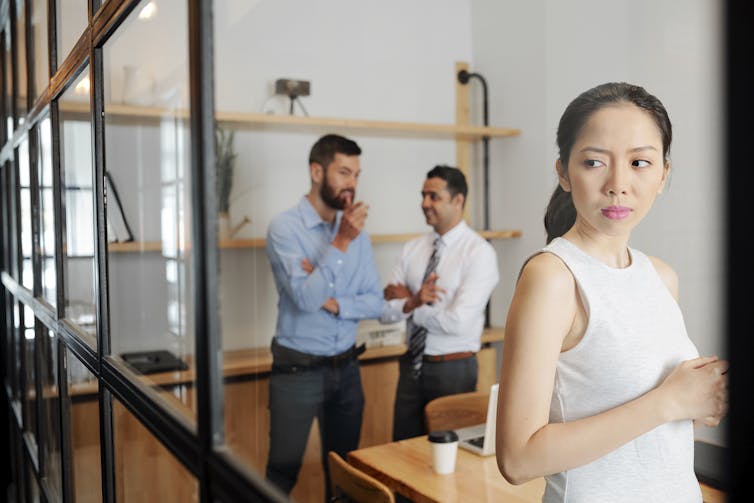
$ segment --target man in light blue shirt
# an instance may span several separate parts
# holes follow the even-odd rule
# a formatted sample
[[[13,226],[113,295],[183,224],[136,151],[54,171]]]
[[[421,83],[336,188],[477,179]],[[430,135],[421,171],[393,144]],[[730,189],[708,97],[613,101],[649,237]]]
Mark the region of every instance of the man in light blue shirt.
[[[375,264],[369,236],[363,230],[369,207],[362,202],[353,203],[360,169],[360,149],[356,143],[339,135],[330,134],[322,137],[312,147],[309,158],[311,189],[296,206],[274,217],[267,231],[266,251],[273,273],[279,297],[276,333],[272,341],[273,365],[270,380],[270,448],[265,477],[288,494],[296,483],[313,418],[317,417],[320,430],[323,467],[325,471],[326,501],[331,498],[326,454],[332,449],[344,458],[347,452],[358,447],[363,413],[364,399],[357,357],[364,349],[354,346],[359,319],[379,318],[382,312],[383,298],[380,277]]]

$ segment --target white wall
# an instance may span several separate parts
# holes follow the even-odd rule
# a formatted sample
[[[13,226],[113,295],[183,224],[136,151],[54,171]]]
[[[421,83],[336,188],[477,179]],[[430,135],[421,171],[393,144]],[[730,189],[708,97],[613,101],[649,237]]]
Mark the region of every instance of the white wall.
[[[275,79],[285,77],[310,80],[312,95],[301,100],[311,116],[453,124],[455,120],[455,62],[471,60],[471,6],[469,2],[425,0],[408,2],[390,0],[376,3],[342,0],[237,2],[217,3],[216,22],[216,106],[218,110],[288,114],[288,98],[273,97]],[[427,171],[437,164],[455,164],[455,142],[451,139],[421,139],[387,135],[353,134],[336,130],[356,140],[363,149],[357,197],[371,205],[366,230],[371,234],[422,232],[428,229],[420,209],[420,189]],[[272,216],[296,204],[309,189],[308,154],[313,142],[328,130],[299,132],[266,132],[237,130],[235,142],[239,154],[230,211],[233,224],[247,214],[253,221],[237,237],[263,237]],[[268,345],[275,330],[277,294],[263,249],[222,250],[221,273],[223,344],[225,348]],[[387,277],[400,251],[400,244],[377,245],[374,254],[384,283]],[[296,115],[304,115],[297,106]]]
[[[521,226],[525,235],[516,242],[507,242],[498,247],[502,268],[502,287],[495,290],[493,323],[503,323],[519,267],[527,255],[545,244],[542,216],[555,183],[554,164],[557,154],[555,135],[558,121],[566,105],[582,91],[606,81],[625,81],[642,85],[666,104],[675,131],[671,153],[673,171],[669,186],[632,238],[631,245],[670,263],[680,276],[680,302],[689,334],[701,353],[725,356],[723,325],[724,264],[723,259],[723,216],[724,158],[721,139],[723,132],[722,95],[721,10],[718,3],[705,0],[676,1],[616,0],[609,2],[594,0],[535,0],[527,2],[472,0],[473,41],[475,69],[488,79],[491,89],[490,123],[522,127],[523,135],[514,142],[493,143],[491,186],[495,197],[492,208],[492,227]],[[724,424],[719,428],[698,430],[698,437],[724,446]]]
[[[286,99],[271,98],[274,80],[283,76],[312,80],[312,96],[302,99],[309,113],[316,116],[452,123],[455,115],[454,62],[466,61],[487,79],[490,89],[491,124],[521,128],[521,137],[491,140],[491,228],[521,228],[523,238],[494,242],[502,278],[492,297],[492,323],[502,327],[518,271],[525,258],[544,244],[543,212],[554,185],[555,131],[562,109],[580,92],[601,82],[623,80],[641,84],[665,102],[674,125],[673,173],[670,185],[630,244],[671,263],[681,277],[681,303],[690,336],[702,354],[725,354],[723,332],[722,195],[720,9],[711,1],[590,0],[513,2],[508,0],[386,0],[379,3],[325,0],[307,2],[237,0],[216,3],[216,101],[218,110],[287,113]],[[352,135],[364,150],[357,197],[371,204],[368,233],[420,232],[427,229],[419,209],[419,190],[426,172],[437,163],[455,163],[454,141],[359,135]],[[240,130],[235,138],[239,156],[231,209],[233,222],[247,214],[253,220],[238,237],[263,237],[271,216],[295,204],[309,188],[307,161],[309,148],[322,132],[252,133]],[[221,301],[224,348],[265,346],[274,333],[276,292],[263,250],[246,249],[221,251]],[[384,284],[401,245],[380,245],[374,249]],[[147,60],[158,90],[174,79],[181,60],[161,67]],[[471,199],[478,211],[481,148],[476,149]],[[723,445],[723,429],[698,431],[699,437]],[[481,88],[472,80],[475,121],[480,124]],[[127,258],[113,268],[129,276]],[[126,62],[129,53],[125,50],[118,59]],[[113,81],[112,94],[118,96],[117,83]]]

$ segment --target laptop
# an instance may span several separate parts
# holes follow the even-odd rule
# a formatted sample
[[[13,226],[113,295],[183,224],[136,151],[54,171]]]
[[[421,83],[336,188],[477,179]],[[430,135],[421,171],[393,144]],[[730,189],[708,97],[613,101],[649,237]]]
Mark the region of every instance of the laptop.
[[[489,397],[486,420],[484,423],[455,430],[459,438],[459,447],[460,447],[482,456],[489,456],[495,454],[496,413],[497,407],[498,383],[491,385]]]

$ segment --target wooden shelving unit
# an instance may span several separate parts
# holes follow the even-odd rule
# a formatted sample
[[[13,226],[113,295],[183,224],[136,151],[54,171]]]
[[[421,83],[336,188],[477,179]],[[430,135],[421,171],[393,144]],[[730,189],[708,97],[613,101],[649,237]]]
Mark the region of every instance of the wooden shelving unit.
[[[457,165],[466,175],[470,184],[471,144],[486,138],[503,138],[521,135],[520,129],[504,127],[476,126],[469,124],[469,88],[456,82],[456,124],[442,124],[319,117],[230,112],[216,112],[216,120],[220,123],[236,129],[289,132],[334,131],[364,135],[455,140],[457,153]],[[104,108],[106,120],[140,125],[159,122],[163,120],[189,120],[188,110],[106,103]],[[111,253],[162,252],[162,244],[159,240],[142,242],[112,243],[107,246]],[[61,118],[88,118],[91,112],[88,103],[70,102],[60,102]],[[265,238],[242,239],[224,240],[219,243],[220,249],[264,248]],[[375,234],[371,236],[373,244],[405,242],[423,233],[402,234]],[[521,230],[478,231],[488,241],[521,237]],[[457,63],[455,70],[468,69],[467,63]],[[466,205],[465,218],[469,223],[469,205]]]
[[[447,139],[455,139],[467,141],[476,141],[485,137],[496,138],[520,135],[520,130],[506,127],[490,127],[455,124],[440,124],[323,117],[313,117],[251,113],[217,112],[216,119],[219,123],[231,126],[236,129],[248,129],[282,131],[336,130],[346,132],[392,136]],[[118,104],[105,104],[105,118],[119,121],[141,123],[173,118],[188,119],[188,111]],[[88,104],[82,104],[74,102],[61,103],[63,118],[89,114]]]
[[[154,252],[158,252],[162,251],[162,243],[158,241],[139,242],[112,243],[108,244],[108,252],[115,253]],[[224,240],[220,242],[219,248],[228,249],[264,248],[266,241],[264,238],[252,238],[250,239],[238,239]],[[378,234],[370,236],[372,243],[376,244],[385,243],[397,243],[406,242],[423,234],[421,233],[407,233],[403,234]],[[497,231],[479,231],[479,234],[486,239],[491,240],[499,240],[504,239],[517,238],[521,236],[521,230],[501,230]]]

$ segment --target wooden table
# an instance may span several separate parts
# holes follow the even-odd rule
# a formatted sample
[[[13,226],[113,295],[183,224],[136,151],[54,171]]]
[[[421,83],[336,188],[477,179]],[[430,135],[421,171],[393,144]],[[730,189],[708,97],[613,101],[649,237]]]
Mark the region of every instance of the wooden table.
[[[394,491],[419,503],[483,502],[540,503],[545,486],[545,478],[539,478],[517,486],[511,485],[503,478],[498,469],[495,456],[482,457],[460,448],[458,449],[455,472],[451,474],[439,475],[434,472],[432,466],[432,447],[425,435],[401,441],[356,450],[349,453],[348,460],[351,464],[381,481]]]
[[[425,435],[406,440],[356,450],[349,453],[348,462],[386,484],[390,489],[419,503],[472,502],[540,503],[545,487],[545,481],[542,477],[517,486],[507,483],[498,470],[495,456],[481,457],[459,447],[454,474],[438,475],[433,471],[431,445]],[[700,483],[704,503],[725,503],[728,499],[723,491]]]

